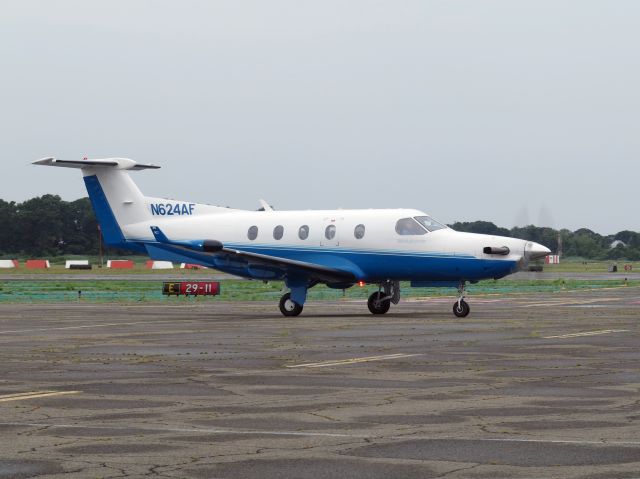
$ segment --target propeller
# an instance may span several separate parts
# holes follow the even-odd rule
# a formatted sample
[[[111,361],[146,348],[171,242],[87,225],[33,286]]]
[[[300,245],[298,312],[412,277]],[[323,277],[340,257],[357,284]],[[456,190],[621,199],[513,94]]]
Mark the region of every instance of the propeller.
[[[527,269],[531,261],[534,261],[545,257],[551,253],[550,249],[538,243],[527,241],[524,246],[523,256],[519,262],[519,266],[521,270]]]

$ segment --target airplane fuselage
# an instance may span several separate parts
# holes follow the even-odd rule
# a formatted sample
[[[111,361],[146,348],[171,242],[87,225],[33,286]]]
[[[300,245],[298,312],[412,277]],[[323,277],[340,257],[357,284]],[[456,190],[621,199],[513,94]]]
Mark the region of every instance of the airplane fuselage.
[[[440,228],[428,231],[412,218],[429,217],[422,211],[410,209],[320,210],[300,211],[246,211],[230,210],[202,215],[186,215],[169,219],[158,217],[152,221],[128,226],[123,231],[130,241],[153,242],[148,232],[152,223],[158,226],[174,241],[193,241],[198,239],[215,238],[230,248],[273,256],[321,264],[352,272],[359,281],[374,282],[388,280],[427,281],[474,281],[489,278],[500,278],[515,271],[524,254],[528,242],[518,239],[458,232],[448,228]],[[278,276],[264,268],[249,267],[221,258],[214,262],[213,267],[233,274],[261,279]],[[173,261],[194,261],[178,254],[156,251],[152,258]],[[498,256],[483,253],[483,248],[488,246],[507,246],[511,254]],[[397,230],[398,222],[405,219],[413,221],[417,227],[411,231]],[[173,208],[188,209],[178,205]]]

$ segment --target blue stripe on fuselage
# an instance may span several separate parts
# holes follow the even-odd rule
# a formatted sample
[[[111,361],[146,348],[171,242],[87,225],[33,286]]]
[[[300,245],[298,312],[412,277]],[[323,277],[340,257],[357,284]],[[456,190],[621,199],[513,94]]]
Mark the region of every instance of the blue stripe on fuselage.
[[[272,248],[264,247],[254,248],[244,245],[241,250],[314,263],[350,271],[362,280],[371,281],[391,279],[414,280],[475,280],[491,278],[500,278],[517,270],[517,263],[513,261],[489,259],[479,259],[469,255],[462,256],[439,253],[427,253],[383,252],[333,249],[327,252],[324,248],[309,248],[304,251],[276,247]],[[350,262],[354,268],[347,267]]]
[[[385,250],[384,252],[351,250],[337,248],[327,249],[323,247],[280,247],[264,245],[254,246],[235,244],[227,244],[231,248],[255,253],[307,262],[339,269],[353,273],[359,279],[371,282],[392,279],[422,281],[444,281],[475,280],[503,277],[514,272],[518,268],[515,261],[476,258],[470,255],[460,255],[437,253],[405,252]],[[229,261],[194,252],[188,256],[175,252],[164,251],[161,245],[147,244],[150,256],[155,259],[179,262],[192,262],[197,261],[204,265],[237,275],[249,277],[254,277],[247,268],[242,266],[242,261]]]

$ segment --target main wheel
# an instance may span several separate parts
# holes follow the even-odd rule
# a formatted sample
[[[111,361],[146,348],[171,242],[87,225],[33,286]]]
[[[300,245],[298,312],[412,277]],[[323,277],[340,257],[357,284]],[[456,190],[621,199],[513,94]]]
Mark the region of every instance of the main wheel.
[[[470,308],[466,301],[462,300],[453,304],[453,312],[456,317],[461,317],[459,318],[465,317],[469,314],[470,310]]]
[[[303,306],[296,303],[290,298],[290,293],[285,293],[281,298],[279,303],[279,307],[281,312],[284,316],[292,317],[300,315],[303,309]]]
[[[384,293],[379,291],[372,294],[370,296],[367,304],[369,309],[372,314],[383,314],[387,313],[390,308],[391,303],[389,299],[385,300],[380,299],[384,297]]]

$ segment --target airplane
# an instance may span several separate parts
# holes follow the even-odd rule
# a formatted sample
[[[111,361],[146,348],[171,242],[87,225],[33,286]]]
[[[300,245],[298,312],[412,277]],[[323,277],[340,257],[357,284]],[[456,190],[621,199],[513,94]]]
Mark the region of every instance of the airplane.
[[[413,209],[353,209],[290,211],[276,211],[261,199],[262,210],[252,211],[144,196],[130,176],[128,172],[161,168],[152,164],[143,164],[124,158],[62,160],[49,157],[32,164],[80,169],[106,245],[147,255],[155,260],[195,263],[238,276],[258,280],[283,280],[288,291],[280,298],[279,307],[283,316],[298,316],[302,311],[310,288],[319,284],[338,289],[346,289],[355,285],[376,284],[379,290],[369,296],[367,304],[371,314],[383,314],[400,301],[400,281],[409,281],[412,287],[453,287],[458,289],[458,298],[452,307],[455,317],[466,317],[471,311],[466,299],[466,284],[485,279],[503,278],[550,254],[550,249],[537,243],[515,238],[459,232],[437,221],[424,212]]]

